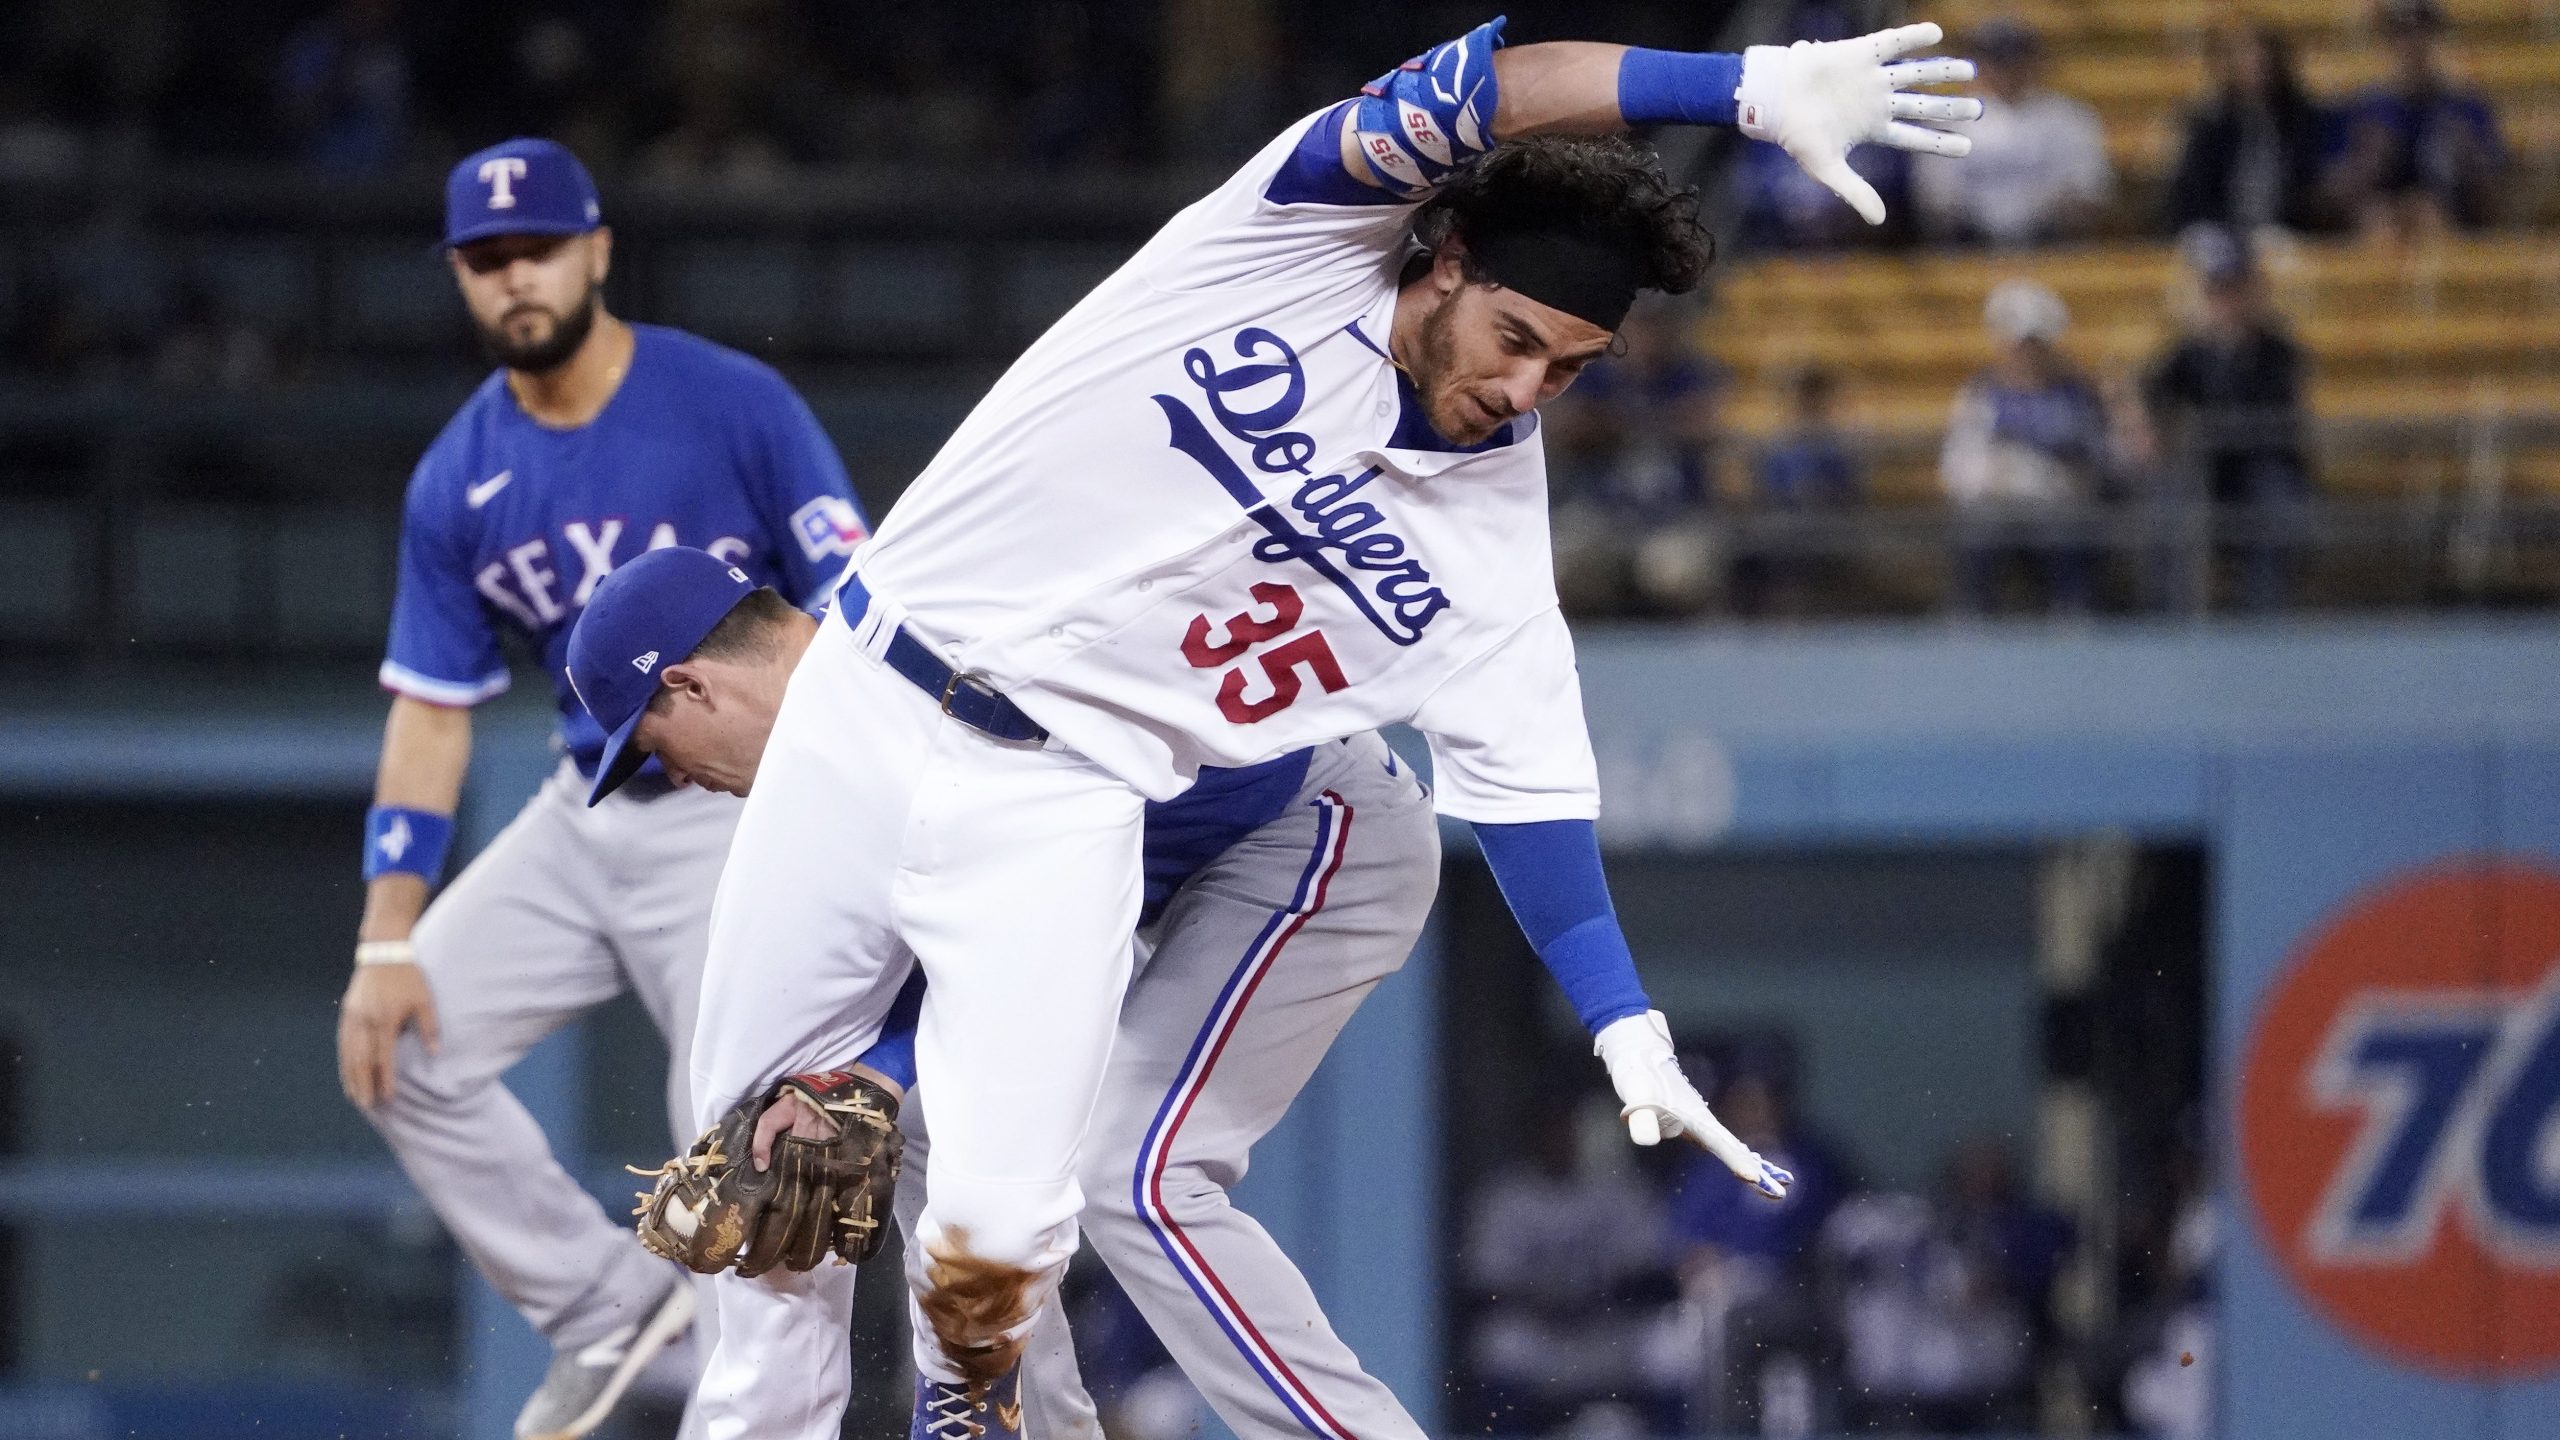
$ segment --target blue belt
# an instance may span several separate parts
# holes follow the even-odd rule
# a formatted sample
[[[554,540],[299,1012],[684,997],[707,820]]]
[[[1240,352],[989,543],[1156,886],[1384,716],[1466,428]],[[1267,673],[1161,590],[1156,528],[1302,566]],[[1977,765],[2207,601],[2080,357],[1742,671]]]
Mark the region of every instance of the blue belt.
[[[975,674],[955,671],[901,625],[893,631],[883,657],[887,666],[936,699],[943,713],[995,738],[1016,743],[1037,744],[1047,741],[1048,732]],[[858,625],[867,612],[872,598],[858,574],[847,577],[835,601],[849,627]]]

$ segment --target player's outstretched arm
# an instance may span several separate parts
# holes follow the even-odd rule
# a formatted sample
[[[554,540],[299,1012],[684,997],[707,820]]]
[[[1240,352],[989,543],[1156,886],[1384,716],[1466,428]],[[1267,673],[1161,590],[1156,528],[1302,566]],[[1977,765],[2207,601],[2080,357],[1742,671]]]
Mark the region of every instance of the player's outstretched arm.
[[[1476,823],[1474,828],[1485,858],[1525,934],[1595,1037],[1595,1046],[1622,1104],[1622,1115],[1636,1144],[1652,1146],[1666,1136],[1686,1136],[1721,1161],[1737,1178],[1773,1198],[1783,1198],[1794,1177],[1766,1160],[1719,1121],[1679,1066],[1663,1015],[1651,1009],[1608,896],[1594,824],[1586,819],[1506,824]]]
[[[1585,42],[1542,43],[1501,50],[1492,57],[1498,93],[1492,128],[1497,139],[1556,132],[1595,133],[1656,124],[1735,125],[1754,138],[1779,145],[1874,225],[1886,217],[1882,199],[1847,163],[1851,146],[1871,142],[1948,157],[1969,153],[1970,139],[1932,125],[1971,121],[1981,114],[1980,102],[1971,98],[1905,93],[1914,87],[1970,80],[1974,66],[1960,59],[1904,59],[1943,40],[1941,28],[1924,22],[1840,41],[1751,47],[1741,55],[1673,52]]]
[[[354,1104],[370,1109],[389,1096],[393,1082],[393,1060],[399,1035],[414,1024],[431,1053],[437,1045],[436,1013],[430,989],[408,950],[409,936],[427,903],[431,879],[440,872],[471,749],[471,711],[400,696],[393,700],[378,768],[375,804],[368,817],[365,862],[367,896],[358,936],[357,963],[341,1005],[337,1049],[343,1090]]]

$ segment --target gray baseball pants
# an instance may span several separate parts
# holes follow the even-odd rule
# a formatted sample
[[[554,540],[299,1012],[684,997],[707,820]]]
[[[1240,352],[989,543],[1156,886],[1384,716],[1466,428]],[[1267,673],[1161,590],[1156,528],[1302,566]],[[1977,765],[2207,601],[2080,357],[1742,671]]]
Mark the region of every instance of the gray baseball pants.
[[[512,821],[429,906],[412,936],[440,1018],[440,1053],[430,1056],[413,1032],[399,1042],[395,1092],[368,1116],[477,1270],[557,1348],[584,1346],[646,1316],[684,1271],[645,1252],[627,1221],[608,1213],[556,1160],[543,1132],[499,1078],[543,1036],[628,989],[636,993],[671,1047],[666,1103],[672,1141],[680,1152],[694,1138],[687,1063],[707,942],[710,905],[740,808],[736,799],[697,790],[619,792],[591,810],[584,804],[587,782],[565,761]]]
[[[1305,785],[1285,814],[1253,832],[1185,884],[1147,937],[1123,1008],[1102,1091],[1080,1154],[1081,1230],[1194,1385],[1243,1440],[1422,1440],[1422,1430],[1335,1334],[1305,1279],[1260,1224],[1230,1203],[1227,1189],[1244,1175],[1252,1146],[1278,1122],[1368,992],[1406,960],[1428,915],[1439,877],[1438,831],[1427,794],[1374,734],[1319,746]],[[1034,1440],[1101,1440],[1101,1425],[1076,1368],[1066,1323],[1053,1297],[1025,1351],[1024,1432]],[[927,1092],[906,1107],[911,1146],[896,1208],[910,1238],[930,1183]]]

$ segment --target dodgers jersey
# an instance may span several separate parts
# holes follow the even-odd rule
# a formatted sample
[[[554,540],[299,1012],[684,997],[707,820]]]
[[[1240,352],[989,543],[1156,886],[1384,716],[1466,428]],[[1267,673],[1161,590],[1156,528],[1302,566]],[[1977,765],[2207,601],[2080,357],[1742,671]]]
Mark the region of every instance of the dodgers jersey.
[[[1433,434],[1387,350],[1413,216],[1435,177],[1369,122],[1374,113],[1442,162],[1486,147],[1495,26],[1421,56],[1352,100],[1293,125],[1219,189],[1182,212],[1030,348],[975,409],[854,559],[869,589],[954,668],[982,676],[1064,743],[1155,800],[1178,794],[1202,766],[1245,766],[1324,740],[1409,721],[1432,743],[1441,810],[1474,821],[1512,823],[1596,817],[1597,786],[1571,644],[1552,583],[1544,457],[1534,415],[1463,451]],[[1364,183],[1343,168],[1344,125],[1380,174]]]
[[[719,555],[796,602],[824,596],[867,529],[839,457],[807,406],[780,375],[760,361],[680,331],[634,324],[634,356],[618,390],[591,423],[568,431],[541,425],[518,405],[502,371],[492,374],[447,424],[418,464],[407,491],[395,602],[380,682],[395,693],[446,706],[474,706],[510,684],[501,638],[513,633],[537,653],[555,688],[561,742],[584,774],[594,774],[604,736],[566,681],[566,645],[578,611],[612,567],[649,549],[685,544]]]

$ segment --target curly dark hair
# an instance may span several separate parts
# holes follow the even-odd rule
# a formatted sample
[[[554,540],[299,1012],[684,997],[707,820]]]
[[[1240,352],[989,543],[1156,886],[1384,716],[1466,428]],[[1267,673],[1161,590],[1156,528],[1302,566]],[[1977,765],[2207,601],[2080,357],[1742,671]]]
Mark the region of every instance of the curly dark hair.
[[[1642,287],[1670,294],[1686,294],[1701,283],[1715,252],[1714,238],[1698,218],[1699,195],[1695,187],[1671,185],[1653,151],[1620,136],[1546,136],[1503,142],[1444,187],[1417,215],[1414,234],[1426,252],[1436,253],[1453,233],[1461,240],[1489,229],[1571,227],[1610,238],[1643,253]],[[1463,262],[1470,281],[1489,280],[1470,256]]]

